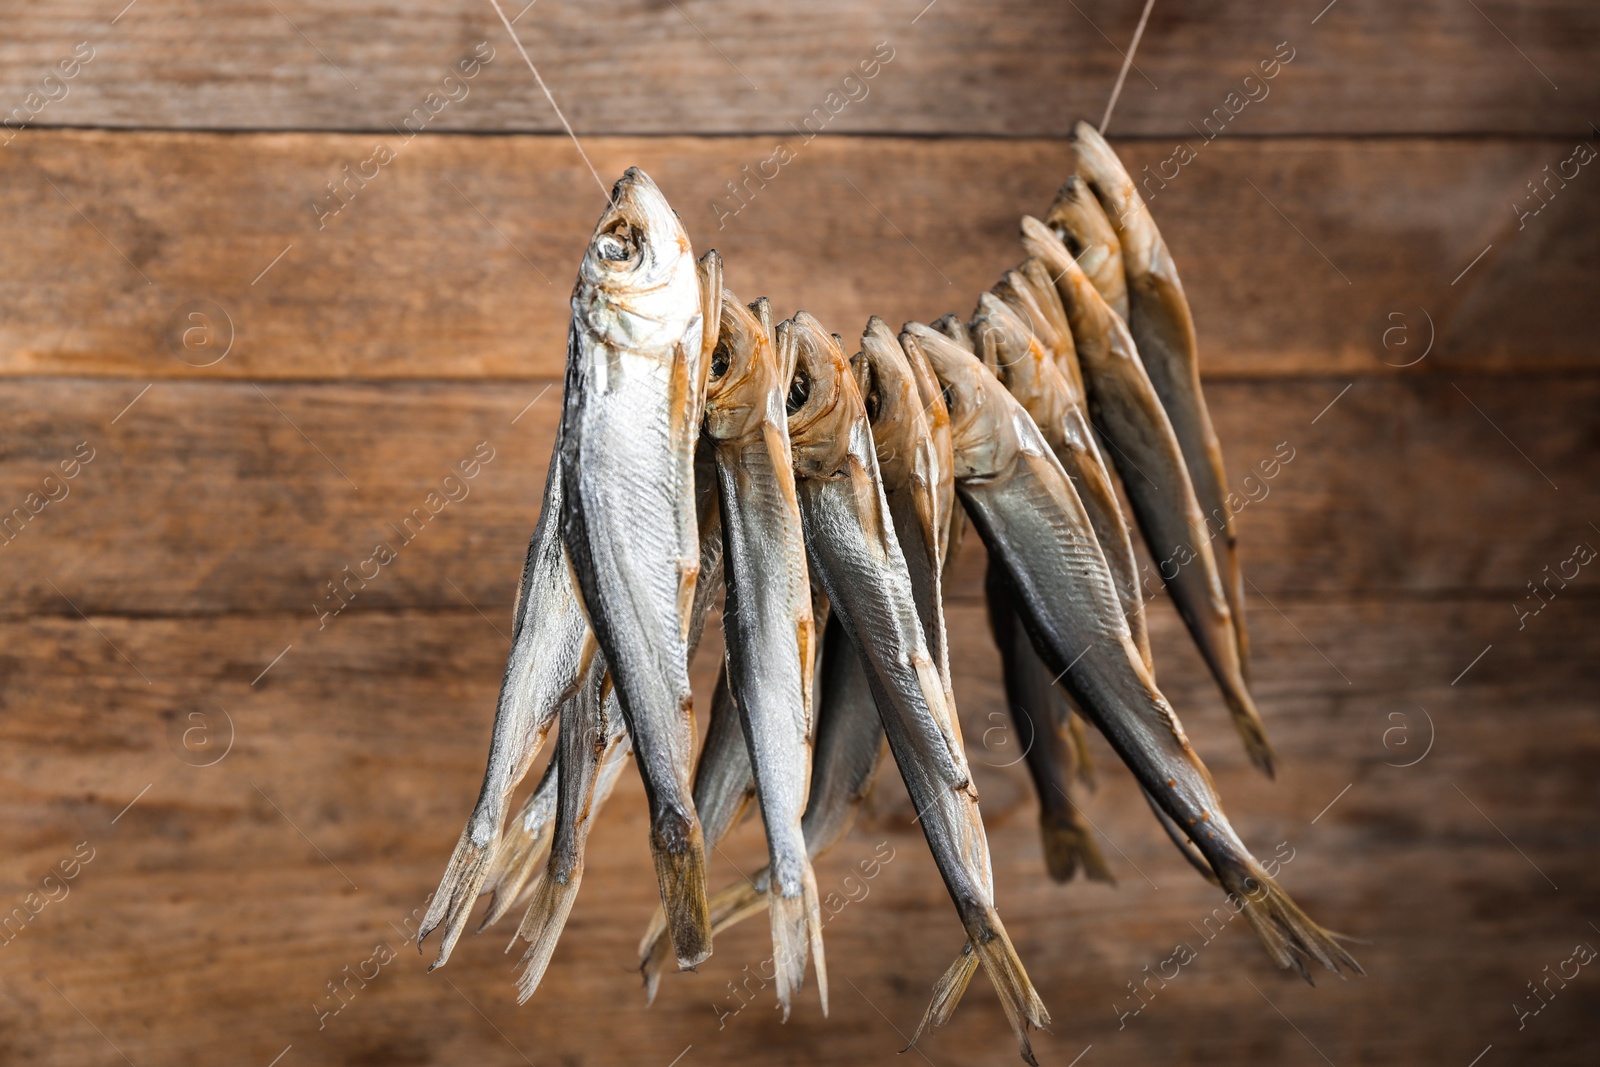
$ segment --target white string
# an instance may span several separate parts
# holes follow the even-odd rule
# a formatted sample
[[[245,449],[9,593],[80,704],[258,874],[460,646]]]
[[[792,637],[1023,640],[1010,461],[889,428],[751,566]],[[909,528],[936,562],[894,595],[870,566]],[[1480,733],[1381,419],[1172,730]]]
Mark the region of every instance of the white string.
[[[571,139],[584,163],[591,172],[605,197],[610,201],[611,193],[584,151],[576,135],[517,36],[511,22],[506,16],[497,0],[490,0],[517,48],[532,72],[540,88],[556,114],[567,134]]]
[[[1099,127],[1099,132],[1104,135],[1124,84],[1125,79],[1132,64],[1134,55],[1141,40],[1149,16],[1155,0],[1147,0],[1136,28],[1135,33],[1119,73]]]

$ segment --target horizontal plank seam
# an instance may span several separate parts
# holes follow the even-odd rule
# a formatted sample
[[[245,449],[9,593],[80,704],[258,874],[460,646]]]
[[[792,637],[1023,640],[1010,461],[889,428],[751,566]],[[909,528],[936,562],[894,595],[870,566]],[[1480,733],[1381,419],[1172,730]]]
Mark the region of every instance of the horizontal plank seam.
[[[1571,138],[1592,136],[1588,129],[1576,127],[1571,133],[1533,130],[1391,131],[1318,131],[1230,133],[1222,140],[1245,142],[1307,141],[1316,142],[1404,141],[1454,141],[1561,142]],[[224,127],[151,126],[61,123],[31,125],[26,128],[44,132],[98,132],[140,134],[196,134],[226,136],[263,136],[293,134],[343,136],[392,135],[393,129],[385,127]],[[951,141],[1066,142],[1070,132],[993,133],[978,131],[841,131],[817,135],[817,139]],[[664,139],[734,140],[794,136],[791,129],[739,131],[622,131],[585,134],[585,140]],[[566,136],[560,128],[430,130],[414,135],[419,139],[458,137],[543,137],[562,139]],[[1193,129],[1175,128],[1168,132],[1113,135],[1110,139],[1118,143],[1164,142],[1174,137],[1191,138]]]

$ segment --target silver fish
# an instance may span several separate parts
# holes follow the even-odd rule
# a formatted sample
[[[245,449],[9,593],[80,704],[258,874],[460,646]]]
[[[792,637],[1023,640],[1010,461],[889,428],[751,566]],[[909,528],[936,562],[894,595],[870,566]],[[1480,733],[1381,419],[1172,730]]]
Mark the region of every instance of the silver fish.
[[[1194,843],[1227,891],[1241,899],[1240,908],[1277,964],[1307,974],[1301,957],[1314,959],[1332,970],[1360,968],[1334,937],[1311,921],[1275,882],[1232,830],[1207,770],[1192,749],[1174,713],[1148,673],[1120,609],[1112,577],[1075,489],[1030,417],[978,359],[947,346],[927,351],[950,399],[958,492],[993,558],[1001,561],[1018,595],[1026,625],[1047,665],[1157,803]]]
[[[1242,673],[1248,679],[1248,640],[1244,619],[1244,598],[1233,509],[1227,505],[1228,490],[1221,449],[1202,393],[1196,335],[1192,315],[1175,265],[1150,212],[1116,155],[1093,126],[1080,120],[1072,135],[1079,171],[1103,206],[1119,239],[1128,289],[1128,308],[1125,317],[1152,382],[1173,424],[1210,533],[1233,618]]]
[[[1047,869],[1052,880],[1067,883],[1081,866],[1086,878],[1109,883],[1115,881],[1070,793],[1071,751],[1058,727],[1057,703],[1062,699],[1053,679],[1034,648],[1019,615],[1016,594],[1002,565],[991,559],[986,576],[986,593],[992,635],[1002,658],[1002,674],[1006,700],[1040,804],[1040,828]]]
[[[996,371],[1002,382],[1034,420],[1070,478],[1090,518],[1095,534],[1110,566],[1124,613],[1147,669],[1154,673],[1138,570],[1129,532],[1105,460],[1096,444],[1087,409],[1087,396],[1069,380],[1026,322],[991,292],[982,295],[972,323],[973,335],[981,341],[978,355]],[[1017,274],[1016,285],[1027,286]]]
[[[592,628],[614,679],[650,807],[650,840],[661,897],[681,967],[693,967],[710,955],[711,941],[701,829],[690,797],[695,737],[686,645],[699,563],[695,512],[694,455],[704,400],[706,357],[700,289],[689,242],[680,221],[651,179],[632,167],[616,185],[582,263],[573,296],[564,414],[563,473],[569,492],[563,533]]]
[[[809,558],[835,612],[864,662],[882,722],[925,835],[968,936],[996,988],[1025,1058],[1033,1062],[1026,1027],[1047,1025],[1048,1017],[994,908],[989,854],[975,791],[944,689],[926,642],[906,568],[877,471],[877,458],[864,405],[842,349],[811,316],[801,313],[777,327],[779,353],[796,367],[796,385],[791,390],[789,429]]]
[[[765,300],[748,311],[729,291],[722,292],[721,332],[713,352],[706,404],[705,433],[715,444],[725,550],[727,677],[747,745],[768,842],[769,904],[777,995],[786,1017],[805,974],[808,946],[815,963],[821,999],[826,1012],[827,990],[816,884],[801,828],[810,780],[812,673],[816,650],[805,550],[784,406],[791,374],[774,350],[771,317]]]
[[[927,646],[935,661],[949,706],[955,708],[949,663],[948,637],[944,619],[941,562],[947,549],[955,494],[948,420],[929,367],[914,367],[890,327],[875,315],[869,321],[861,339],[861,349],[852,361],[872,432],[880,480],[907,570]],[[959,734],[959,721],[951,719]]]
[[[500,692],[485,777],[476,803],[417,933],[418,949],[431,932],[444,924],[443,940],[429,971],[445,964],[460,936],[492,865],[510,797],[538,754],[563,702],[576,692],[594,654],[596,645],[573,581],[561,530],[567,488],[558,457],[565,419],[546,479],[542,511],[530,544],[519,588],[512,644]]]
[[[1236,633],[1211,544],[1178,442],[1124,322],[1113,313],[1059,241],[1040,221],[1026,216],[1022,221],[1023,241],[1029,254],[1039,258],[1054,278],[1072,326],[1077,350],[1084,367],[1092,417],[1122,476],[1123,484],[1163,581],[1219,686],[1252,761],[1270,777],[1275,759],[1259,715],[1241,673]]]

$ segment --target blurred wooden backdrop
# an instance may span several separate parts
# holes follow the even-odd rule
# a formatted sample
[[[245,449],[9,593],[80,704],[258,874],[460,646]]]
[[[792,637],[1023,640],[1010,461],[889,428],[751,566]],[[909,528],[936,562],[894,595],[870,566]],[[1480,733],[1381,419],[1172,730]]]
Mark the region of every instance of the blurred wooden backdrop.
[[[980,978],[951,1027],[895,1059],[961,935],[892,768],[854,835],[818,867],[825,894],[886,843],[894,856],[827,928],[832,1016],[808,992],[783,1026],[765,989],[744,1009],[730,990],[768,955],[763,922],[727,934],[699,974],[670,977],[646,1010],[632,956],[654,900],[638,783],[630,774],[598,823],[581,898],[543,989],[518,1009],[502,930],[469,940],[432,976],[404,942],[477,794],[521,554],[533,524],[554,423],[570,280],[602,197],[489,4],[63,0],[0,10],[0,585],[0,1063],[29,1064],[416,1064],[1015,1063],[1001,1014]],[[1195,305],[1211,406],[1234,483],[1286,443],[1295,456],[1240,515],[1258,695],[1284,764],[1276,784],[1252,773],[1168,604],[1152,620],[1162,679],[1250,843],[1292,858],[1281,879],[1317,919],[1360,938],[1367,979],[1306,985],[1275,971],[1241,924],[1206,945],[1196,929],[1221,897],[1184,867],[1098,740],[1102,784],[1087,806],[1119,885],[1049,884],[983,618],[974,544],[950,605],[962,716],[992,838],[1001,909],[1056,1023],[1036,1044],[1044,1063],[1593,1064],[1600,975],[1570,962],[1579,943],[1600,944],[1597,574],[1577,545],[1600,545],[1600,375],[1592,319],[1600,288],[1595,5],[1574,0],[1179,5],[1160,0],[1109,129],[1132,170],[1167,176],[1152,202]],[[506,12],[602,176],[642,164],[679,208],[697,248],[720,248],[732,289],[816,314],[849,337],[875,312],[895,323],[960,310],[1017,258],[1016,217],[1043,210],[1069,164],[1063,135],[1080,115],[1098,121],[1139,14],[1138,0],[771,5],[723,1],[511,4]],[[329,591],[485,441],[495,458],[335,617]],[[1200,954],[1135,1017],[1128,987],[1187,940]],[[713,861],[718,882],[760,864],[760,830],[748,823]],[[373,969],[335,1015],[327,984]],[[1270,82],[1244,80],[1262,61],[1288,58]],[[794,158],[749,182],[782,143]]]

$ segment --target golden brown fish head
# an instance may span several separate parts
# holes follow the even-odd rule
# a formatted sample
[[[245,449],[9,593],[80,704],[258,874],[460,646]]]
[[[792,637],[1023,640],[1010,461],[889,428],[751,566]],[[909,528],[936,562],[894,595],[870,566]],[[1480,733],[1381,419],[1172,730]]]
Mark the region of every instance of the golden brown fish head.
[[[992,366],[1008,390],[1022,405],[1040,426],[1058,424],[1065,414],[1068,397],[1063,388],[1063,380],[1051,354],[1030,330],[1028,323],[1006,303],[992,293],[986,293],[981,296],[972,327],[985,363]]]
[[[937,320],[932,324],[934,328],[962,347],[970,351],[975,351],[972,339],[968,331],[966,323],[956,313],[948,313]]]
[[[992,478],[1003,474],[1010,469],[1021,446],[1011,420],[1013,413],[1019,414],[998,378],[977,358],[935,330],[920,323],[906,323],[901,337],[918,345],[927,358],[938,381],[950,420],[954,475],[957,481]]]
[[[1049,275],[1055,279],[1055,286],[1070,324],[1076,348],[1082,348],[1097,338],[1103,338],[1111,328],[1106,319],[1113,315],[1111,308],[1055,234],[1036,218],[1024,215],[1021,222],[1023,245],[1031,256],[1037,258]]]
[[[699,282],[691,245],[679,218],[654,182],[639,168],[630,168],[613,188],[611,199],[598,223],[581,264],[571,302],[575,322],[591,338],[618,350],[670,353],[679,342],[692,342],[691,358],[698,356],[703,336],[698,328],[700,305]]]
[[[861,398],[848,360],[837,341],[812,315],[802,311],[775,328],[779,363],[793,368],[787,395],[786,412],[796,478],[832,478],[842,470],[849,450],[853,419],[862,414]]]
[[[1061,186],[1045,220],[1047,227],[1053,231],[1108,303],[1126,313],[1127,293],[1121,242],[1102,204],[1081,174],[1074,174]]]
[[[863,382],[862,394],[874,441],[882,482],[886,492],[894,492],[919,473],[927,477],[928,471],[918,471],[918,454],[928,445],[929,429],[915,374],[895,334],[881,318],[872,316],[861,338],[861,350],[851,360],[858,368],[858,382]]]
[[[1138,275],[1149,269],[1162,245],[1154,221],[1133,180],[1112,148],[1092,125],[1080,119],[1068,139],[1074,145],[1075,171],[1089,185],[1091,194],[1099,203],[1118,238],[1125,267],[1130,274]],[[1117,306],[1108,294],[1107,301]]]
[[[765,418],[769,415],[769,401],[780,382],[780,366],[770,325],[739,301],[733,293],[723,289],[721,294],[719,332],[711,353],[705,415],[705,431],[715,439],[723,441],[751,438],[760,435]]]

